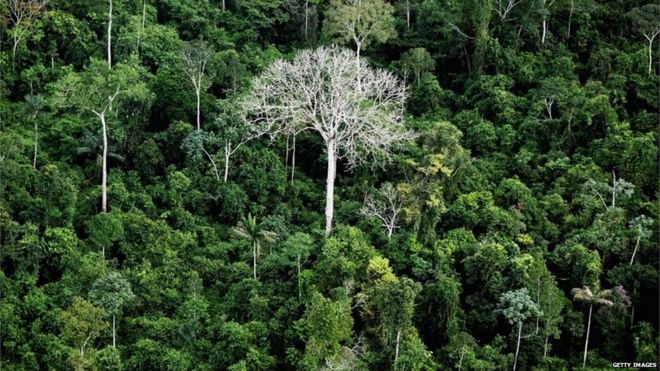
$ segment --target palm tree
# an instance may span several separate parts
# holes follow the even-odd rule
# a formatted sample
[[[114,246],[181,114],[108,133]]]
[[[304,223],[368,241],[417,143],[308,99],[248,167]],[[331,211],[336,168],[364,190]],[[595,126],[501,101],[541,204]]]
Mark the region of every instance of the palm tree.
[[[257,259],[260,254],[260,246],[262,242],[273,242],[276,236],[276,233],[271,231],[265,230],[263,223],[257,223],[256,217],[254,217],[249,213],[247,217],[241,218],[237,226],[233,230],[238,237],[251,241],[253,250],[253,279],[257,279],[256,271]]]
[[[98,135],[94,135],[90,132],[86,131],[81,141],[82,145],[76,148],[77,154],[82,155],[95,155],[97,164],[100,165],[102,161],[103,147],[103,142],[100,131]],[[125,161],[124,157],[114,152],[115,148],[114,146],[109,146],[107,156],[121,162]]]
[[[571,292],[574,300],[589,304],[589,308],[588,323],[585,343],[583,361],[583,369],[586,364],[587,353],[590,331],[590,327],[592,315],[592,310],[594,305],[602,305],[608,307],[612,306],[614,303],[611,299],[614,293],[612,289],[602,290],[596,285],[593,292],[588,286],[584,286],[581,288],[573,288]]]

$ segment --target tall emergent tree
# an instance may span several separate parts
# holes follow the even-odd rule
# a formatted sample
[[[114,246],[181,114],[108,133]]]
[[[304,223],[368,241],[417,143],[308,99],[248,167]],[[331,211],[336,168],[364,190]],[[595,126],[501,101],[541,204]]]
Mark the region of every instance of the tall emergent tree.
[[[355,60],[358,77],[360,76],[360,60],[361,50],[367,47],[373,41],[384,42],[396,36],[394,9],[392,5],[382,0],[332,0],[328,9],[325,14],[324,32],[330,35],[333,41],[344,44],[351,42],[355,43],[356,49],[356,55]],[[356,83],[360,84],[360,78]]]
[[[13,27],[10,32],[13,40],[12,53],[12,66],[15,62],[15,59],[18,46],[32,26],[36,18],[40,16],[48,2],[48,0],[9,0],[9,20]]]
[[[587,330],[585,338],[585,343],[582,368],[584,368],[586,364],[587,354],[593,306],[596,305],[600,305],[608,307],[614,305],[614,301],[610,300],[615,293],[613,289],[601,290],[597,284],[592,292],[591,287],[585,286],[581,288],[573,288],[571,291],[573,298],[576,301],[587,303],[589,307],[588,321]]]
[[[136,298],[131,289],[130,283],[117,272],[113,272],[96,280],[93,285],[89,294],[90,300],[93,304],[103,309],[112,316],[112,347],[116,348],[116,316],[120,314],[123,306],[128,302]]]
[[[207,72],[207,67],[214,53],[214,49],[203,40],[196,40],[182,44],[181,55],[183,65],[183,69],[185,73],[191,81],[195,90],[196,100],[196,121],[197,131],[201,131],[201,118],[200,114],[201,96],[202,88],[207,89],[207,83],[204,78]]]
[[[499,312],[503,314],[510,324],[517,325],[518,329],[517,342],[513,368],[514,371],[516,370],[520,344],[522,327],[523,322],[528,318],[540,315],[540,310],[538,304],[532,301],[527,288],[517,289],[519,290],[508,291],[502,295],[499,302]]]
[[[124,103],[149,105],[151,101],[151,94],[141,77],[141,70],[135,66],[124,64],[117,64],[113,70],[108,69],[100,60],[92,59],[84,71],[77,73],[70,71],[53,85],[53,91],[51,104],[56,108],[64,109],[69,108],[77,110],[84,115],[92,115],[100,120],[103,140],[103,149],[101,158],[102,166],[102,178],[101,182],[102,198],[101,208],[103,213],[107,211],[107,188],[108,130],[108,120],[117,118]]]
[[[648,42],[648,74],[651,74],[652,70],[652,59],[653,47],[652,47],[654,39],[660,34],[660,5],[654,3],[652,4],[648,4],[634,9],[627,14],[632,20],[635,31],[641,33]]]
[[[361,73],[362,88],[357,87],[358,74],[351,62],[356,55],[352,51],[338,47],[322,47],[314,50],[303,50],[291,63],[280,59],[271,65],[253,81],[251,93],[243,102],[243,110],[257,135],[268,134],[271,138],[293,132],[293,128],[316,131],[325,142],[327,158],[326,203],[325,213],[326,219],[325,232],[327,236],[331,232],[334,206],[334,185],[338,158],[345,158],[350,169],[368,160],[374,166],[390,161],[392,147],[414,136],[403,125],[403,114],[406,91],[405,84],[389,72],[365,67]]]
[[[257,259],[260,254],[260,247],[262,242],[273,242],[276,236],[275,232],[265,230],[263,224],[257,223],[256,218],[249,214],[248,216],[241,219],[238,224],[234,229],[234,233],[239,237],[249,240],[252,244],[253,252],[253,279],[257,279],[256,271]]]

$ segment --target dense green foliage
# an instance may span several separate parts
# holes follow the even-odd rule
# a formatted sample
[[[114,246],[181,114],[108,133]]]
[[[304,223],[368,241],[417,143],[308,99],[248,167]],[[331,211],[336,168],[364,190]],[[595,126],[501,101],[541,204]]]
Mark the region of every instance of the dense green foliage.
[[[331,370],[535,370],[609,367],[614,361],[658,362],[658,110],[660,6],[650,1],[538,0],[331,0],[49,0],[0,0],[0,369],[5,370],[270,370],[274,369]],[[325,147],[321,137],[309,131],[251,138],[240,104],[250,93],[252,80],[280,58],[291,60],[302,50],[333,44],[359,50],[362,66],[386,69],[408,83],[405,126],[417,134],[384,166],[371,167],[368,160],[351,169],[345,159],[338,158],[332,234],[324,235]]]

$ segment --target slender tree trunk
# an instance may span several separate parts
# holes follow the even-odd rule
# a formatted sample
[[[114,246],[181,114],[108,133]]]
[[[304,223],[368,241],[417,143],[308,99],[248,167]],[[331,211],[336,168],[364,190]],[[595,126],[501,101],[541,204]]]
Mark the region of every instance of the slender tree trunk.
[[[396,341],[395,356],[394,364],[396,364],[398,360],[400,346],[401,330],[398,330],[397,333]]]
[[[631,329],[634,323],[635,307],[634,305],[631,305],[631,323],[630,325]]]
[[[517,367],[517,361],[519,352],[519,348],[521,339],[521,335],[522,323],[519,324],[518,333],[517,344],[516,349],[515,356],[514,360],[513,371],[515,371]]]
[[[357,41],[356,42],[356,65],[357,81],[357,85],[358,91],[361,91],[360,64],[361,46],[361,42]]]
[[[33,165],[33,169],[36,169],[38,150],[38,124],[35,117],[34,119],[33,117],[34,125],[35,136],[34,141],[34,146]]]
[[[136,50],[139,56],[139,50],[141,41],[141,37],[144,31],[145,26],[146,12],[146,0],[143,0],[142,7],[142,16],[141,27],[139,33],[138,33]]]
[[[547,355],[548,345],[549,336],[546,334],[545,338],[544,347],[544,352],[543,359],[545,359]]]
[[[224,172],[224,178],[223,178],[225,183],[227,182],[228,178],[229,161],[231,152],[231,142],[227,141],[226,141],[225,145],[225,149],[224,153],[225,157]]]
[[[406,0],[406,14],[407,28],[410,29],[410,7],[409,0]]]
[[[107,57],[108,67],[110,70],[112,65],[111,44],[112,19],[113,1],[114,0],[109,0],[108,24],[107,35]]]
[[[583,361],[583,366],[581,367],[585,368],[586,364],[587,355],[589,338],[590,332],[590,327],[592,314],[593,304],[590,304],[589,311],[588,320],[588,324],[585,342],[584,352]]]
[[[288,133],[286,137],[285,150],[285,174],[288,174],[289,156],[289,148],[290,150],[289,143],[289,137]]]
[[[612,202],[611,207],[614,208],[616,203],[616,193],[617,189],[616,175],[613,169],[612,174],[613,172],[613,177],[612,196]]]
[[[573,0],[571,0],[570,3],[569,15],[568,24],[568,35],[567,39],[570,39],[571,33],[571,24],[572,18],[574,11],[574,5],[575,1]]]
[[[212,165],[214,171],[215,177],[218,182],[220,181],[220,178],[218,170],[215,162],[209,153],[202,147],[202,151],[206,154],[207,158],[209,159]]]
[[[460,358],[459,360],[458,371],[461,371],[462,367],[462,363],[465,353],[465,347],[464,345],[461,349]]]
[[[540,307],[540,285],[541,281],[540,276],[537,280],[537,300],[536,304]],[[536,325],[535,334],[538,334],[539,332],[539,315],[537,312],[536,319]]]
[[[648,67],[648,74],[651,74],[652,72],[652,50],[653,38],[651,38],[647,41],[649,41],[648,52],[648,62],[649,60]]]
[[[305,21],[304,31],[305,41],[307,41],[308,37],[309,17],[309,0],[306,0],[304,5]]]
[[[301,280],[300,276],[301,272],[301,257],[300,252],[297,256],[297,273],[298,289],[298,293],[299,299],[301,296]]]
[[[257,261],[257,242],[253,242],[253,277],[256,281],[257,277],[256,273]]]
[[[633,252],[631,258],[629,265],[629,266],[633,266],[632,265],[634,261],[635,256],[639,246],[641,237],[641,234],[637,236],[635,247]]]
[[[222,5],[222,11],[225,12],[226,10],[226,1],[224,0],[222,0],[221,7]]]
[[[15,68],[15,62],[16,58],[17,48],[20,43],[20,42],[22,39],[23,32],[21,32],[20,35],[16,36],[15,34],[12,49],[12,68]]]
[[[542,23],[542,35],[541,44],[544,44],[546,38],[547,28],[547,21],[546,17],[544,17]]]
[[[336,174],[336,144],[333,139],[327,142],[327,160],[328,162],[326,186],[326,201],[325,214],[326,218],[325,235],[328,236],[332,229],[334,199],[334,185]]]
[[[197,132],[201,131],[201,127],[200,108],[201,82],[197,85],[200,87],[196,87],[196,116]]]
[[[116,348],[116,321],[114,313],[112,316],[112,334],[113,340],[112,347],[115,348]]]
[[[102,200],[101,208],[103,213],[107,212],[107,164],[108,142],[107,125],[105,117],[105,112],[102,112],[100,116],[101,121],[102,125],[103,145],[102,154]]]
[[[291,172],[291,184],[293,184],[294,180],[295,171],[295,167],[296,157],[295,159],[296,153],[296,138],[295,134],[293,135],[292,152]]]

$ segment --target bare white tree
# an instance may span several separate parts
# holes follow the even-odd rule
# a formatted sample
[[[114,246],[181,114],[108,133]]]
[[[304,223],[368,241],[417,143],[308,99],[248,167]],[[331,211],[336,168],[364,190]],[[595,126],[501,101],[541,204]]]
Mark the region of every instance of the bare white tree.
[[[646,40],[648,44],[648,74],[651,74],[653,69],[652,61],[653,45],[654,40],[660,33],[660,5],[656,4],[648,4],[639,8],[635,8],[626,15],[632,19],[633,26],[637,32],[640,32]]]
[[[41,14],[43,9],[47,4],[49,0],[9,0],[9,21],[13,24],[12,35],[13,42],[12,51],[12,66],[15,62],[15,58],[18,46],[23,38],[30,29],[35,19]]]
[[[332,230],[334,190],[337,160],[344,159],[350,169],[361,163],[369,161],[372,165],[381,165],[390,161],[392,148],[403,141],[412,138],[413,134],[404,128],[403,115],[406,90],[405,84],[389,71],[371,69],[367,64],[360,73],[361,88],[357,88],[358,73],[352,64],[355,59],[355,52],[341,47],[334,46],[302,51],[291,63],[280,59],[271,65],[253,81],[251,92],[242,102],[243,110],[256,135],[268,134],[271,138],[305,130],[316,131],[325,141],[327,160],[326,199],[325,215],[326,219],[325,231],[328,235]]]
[[[539,6],[538,10],[541,15],[542,21],[542,31],[541,44],[544,44],[546,39],[548,28],[548,23],[551,12],[550,9],[556,0],[539,0]]]
[[[501,21],[505,21],[510,12],[519,4],[520,4],[522,0],[495,0],[495,11],[499,16]]]
[[[364,205],[360,210],[360,214],[368,218],[376,218],[381,222],[381,226],[387,231],[388,240],[390,240],[395,230],[399,228],[398,223],[400,214],[402,209],[402,205],[395,187],[390,183],[385,183],[375,195],[372,194],[365,197]]]
[[[191,81],[195,90],[196,98],[196,123],[197,131],[201,131],[201,113],[200,115],[201,93],[202,89],[206,87],[204,79],[206,72],[206,68],[214,53],[213,48],[201,40],[184,43],[181,51],[181,55],[183,63],[183,69],[184,71]]]

